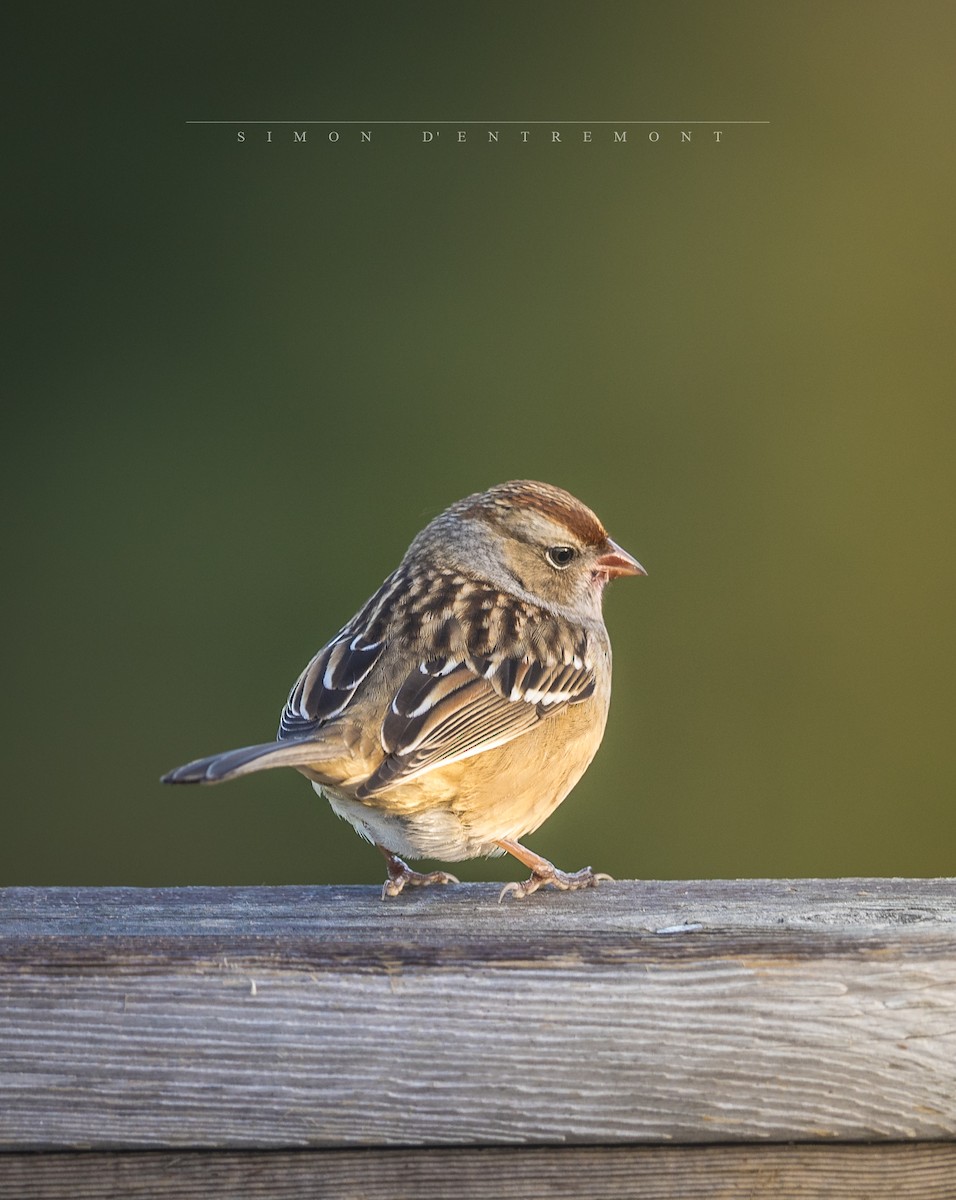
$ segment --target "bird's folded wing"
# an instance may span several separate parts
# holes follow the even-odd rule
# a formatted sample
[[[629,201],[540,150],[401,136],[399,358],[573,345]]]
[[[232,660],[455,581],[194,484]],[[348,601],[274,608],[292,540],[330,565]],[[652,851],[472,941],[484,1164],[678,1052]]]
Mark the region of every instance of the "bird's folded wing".
[[[311,732],[345,711],[356,691],[369,675],[380,658],[385,644],[383,640],[369,641],[353,634],[350,625],[315,655],[298,679],[283,710],[278,736],[280,740],[300,737]]]
[[[436,659],[420,665],[405,681],[394,698],[384,720],[380,734],[386,758],[356,793],[361,800],[432,770],[500,746],[516,738],[568,705],[586,700],[593,692],[595,684],[593,669],[578,657],[569,662],[546,665],[529,656],[519,659]]]

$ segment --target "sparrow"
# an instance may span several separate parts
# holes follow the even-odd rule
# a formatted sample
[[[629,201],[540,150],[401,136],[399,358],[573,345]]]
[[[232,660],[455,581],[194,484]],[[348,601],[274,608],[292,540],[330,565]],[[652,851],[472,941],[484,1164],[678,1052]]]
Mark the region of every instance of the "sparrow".
[[[640,563],[615,543],[594,513],[567,491],[545,483],[523,480],[504,483],[451,504],[416,536],[398,567],[353,618],[316,653],[294,684],[283,711],[276,740],[196,759],[164,775],[165,784],[213,784],[275,767],[295,767],[332,808],[384,854],[387,872],[382,898],[398,896],[406,887],[459,882],[448,871],[417,872],[405,860],[427,858],[447,862],[510,853],[532,871],[527,882],[507,884],[500,896],[527,897],[545,885],[566,891],[593,886],[609,877],[586,868],[567,874],[520,843],[560,805],[588,767],[603,738],[611,692],[611,646],[602,613],[603,588],[615,577],[646,575]]]

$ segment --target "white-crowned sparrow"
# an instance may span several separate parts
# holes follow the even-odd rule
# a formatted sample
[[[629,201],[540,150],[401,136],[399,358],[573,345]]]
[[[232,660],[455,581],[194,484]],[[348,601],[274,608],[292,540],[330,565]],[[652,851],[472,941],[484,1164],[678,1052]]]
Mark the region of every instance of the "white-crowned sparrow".
[[[546,883],[567,890],[594,885],[601,877],[588,868],[568,875],[518,843],[553,812],[585,771],[602,740],[611,692],[611,648],[602,615],[602,589],[613,576],[646,574],[640,564],[612,541],[594,513],[563,489],[537,482],[513,481],[460,500],[430,522],[413,541],[402,562],[352,620],[319,651],[296,681],[283,712],[276,742],[237,749],[188,763],[163,777],[167,783],[215,783],[271,767],[295,766],[332,807],[384,853],[389,873],[382,896],[397,896],[406,885],[458,882],[446,872],[417,873],[402,860],[407,857],[452,861],[509,852],[533,871],[530,880],[504,890],[522,898]]]

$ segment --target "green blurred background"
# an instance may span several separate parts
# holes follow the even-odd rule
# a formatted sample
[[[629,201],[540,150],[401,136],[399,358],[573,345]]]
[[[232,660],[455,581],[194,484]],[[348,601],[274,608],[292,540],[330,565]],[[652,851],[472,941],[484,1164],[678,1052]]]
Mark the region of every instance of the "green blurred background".
[[[529,845],[570,869],[588,862],[619,877],[953,874],[956,831],[954,635],[953,43],[956,11],[951,3],[526,3],[22,5],[8,34],[21,95],[7,108],[7,276],[15,288],[5,375],[5,830],[0,846],[0,884],[140,884],[380,881],[382,862],[293,772],[272,772],[213,790],[161,788],[161,772],[199,754],[272,737],[286,693],[306,660],[373,591],[426,519],[463,494],[512,477],[546,478],[579,494],[650,573],[611,588],[606,609],[615,649],[615,694],[604,747],[583,782]],[[602,126],[586,146],[574,121],[698,120],[690,146],[666,125],[656,146],[634,125],[623,147]],[[286,125],[268,146],[252,119],[367,121],[372,145],[347,126],[334,147],[318,125],[296,146]],[[420,142],[437,121],[475,121],[467,144]],[[547,121],[522,145],[512,128],[492,147],[484,132],[506,120]],[[505,862],[462,864],[464,878],[518,878],[521,867]]]

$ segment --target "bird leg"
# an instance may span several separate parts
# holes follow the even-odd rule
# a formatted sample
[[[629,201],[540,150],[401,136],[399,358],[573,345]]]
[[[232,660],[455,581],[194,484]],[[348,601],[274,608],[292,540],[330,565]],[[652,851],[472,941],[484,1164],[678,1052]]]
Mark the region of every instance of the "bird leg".
[[[499,897],[499,904],[508,893],[519,899],[529,896],[543,886],[547,885],[563,890],[575,890],[588,887],[595,887],[600,881],[611,881],[613,877],[604,873],[595,873],[590,866],[570,874],[557,869],[551,862],[529,850],[516,841],[501,839],[495,843],[532,870],[531,878],[522,883],[510,882],[505,885]]]
[[[412,869],[402,858],[381,846],[377,847],[386,860],[388,876],[382,890],[382,899],[399,896],[406,886],[427,886],[433,884],[444,884],[461,882],[453,875],[443,871],[436,871],[428,873],[420,873]]]

